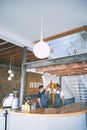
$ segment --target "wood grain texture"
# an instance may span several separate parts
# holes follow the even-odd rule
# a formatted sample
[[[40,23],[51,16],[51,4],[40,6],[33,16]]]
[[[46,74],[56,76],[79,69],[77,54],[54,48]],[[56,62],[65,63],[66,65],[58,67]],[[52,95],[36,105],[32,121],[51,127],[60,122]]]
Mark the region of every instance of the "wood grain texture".
[[[36,110],[30,112],[33,114],[40,114],[43,115],[41,114],[49,115],[53,116],[51,115],[55,116],[53,115],[58,116],[68,116],[80,114],[85,113],[87,112],[87,106],[81,103],[72,103],[74,104],[67,105],[60,108],[50,108],[42,109],[44,108],[40,109],[42,108],[34,109]]]

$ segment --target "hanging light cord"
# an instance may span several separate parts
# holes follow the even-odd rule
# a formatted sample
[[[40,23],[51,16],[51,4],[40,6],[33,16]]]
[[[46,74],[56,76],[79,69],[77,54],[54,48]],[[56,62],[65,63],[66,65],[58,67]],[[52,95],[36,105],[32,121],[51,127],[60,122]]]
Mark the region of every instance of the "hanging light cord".
[[[12,66],[12,70],[13,72],[14,60],[14,55],[12,59],[13,62]]]
[[[40,30],[41,32],[40,32],[41,33],[40,41],[37,44],[34,45],[33,51],[36,57],[41,59],[43,59],[49,56],[50,53],[50,48],[49,45],[46,42],[45,43],[43,38],[43,8],[42,8],[42,2],[41,2],[41,13],[40,13],[41,16],[40,18],[41,18],[41,25],[40,28],[41,30]],[[42,0],[41,0],[42,1]],[[45,53],[44,53],[45,52]]]
[[[10,59],[10,70],[12,69],[12,65],[11,67],[12,63],[12,56]]]
[[[42,3],[41,6],[41,41],[43,41],[43,12]]]

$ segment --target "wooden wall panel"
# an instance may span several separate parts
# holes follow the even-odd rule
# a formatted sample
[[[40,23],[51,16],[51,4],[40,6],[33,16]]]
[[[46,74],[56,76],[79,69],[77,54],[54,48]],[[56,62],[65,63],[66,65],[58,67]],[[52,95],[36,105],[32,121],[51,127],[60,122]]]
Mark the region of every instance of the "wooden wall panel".
[[[34,94],[38,93],[39,90],[38,87],[40,84],[43,84],[42,77],[42,75],[40,74],[35,73],[31,72],[28,72],[27,75],[27,94]]]

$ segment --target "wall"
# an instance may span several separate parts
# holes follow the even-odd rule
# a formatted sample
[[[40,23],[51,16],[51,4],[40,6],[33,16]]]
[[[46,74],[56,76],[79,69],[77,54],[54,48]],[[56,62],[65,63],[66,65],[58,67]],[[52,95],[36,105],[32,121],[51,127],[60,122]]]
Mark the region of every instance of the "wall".
[[[74,97],[73,91],[70,89],[71,87],[66,80],[66,83],[63,76],[61,79],[61,84],[62,90],[64,93],[65,99],[71,98],[70,99]],[[59,81],[60,83],[59,79],[60,80],[59,78],[61,77],[53,75],[48,75],[44,74],[44,79],[43,77],[44,82],[44,86],[47,86],[45,85],[49,84],[50,80],[52,80],[52,82],[60,84]]]
[[[67,98],[69,98],[74,96],[75,98],[75,102],[80,102],[78,101],[82,102],[86,102],[87,98],[86,94],[87,96],[87,84],[86,79],[87,75],[85,73],[84,75],[80,75],[68,76],[63,77],[62,80],[63,89],[65,92],[66,99]]]
[[[75,102],[75,100],[73,92],[70,88],[72,87],[68,84],[67,80],[65,83],[64,77],[61,77],[61,84],[62,90],[64,94],[65,102],[64,100],[65,104],[64,102],[65,105],[70,104]],[[53,83],[57,83],[60,84],[60,77],[59,76],[51,75],[44,74],[43,77],[44,85],[45,87],[48,83],[49,85],[49,83],[51,79]],[[52,102],[51,101],[51,96],[49,96],[48,99],[49,100],[48,103],[50,106]]]
[[[3,98],[7,95],[8,95],[8,93],[12,92],[15,87],[19,92],[20,90],[21,77],[21,73],[20,69],[18,69],[14,70],[14,75],[15,75],[13,79],[11,81],[7,81],[9,80],[7,79],[9,75],[8,72],[8,67],[4,65],[2,67],[0,64],[0,105],[1,103]]]
[[[5,65],[1,66],[0,64],[0,105],[2,100],[8,93],[9,93],[13,91],[14,87],[15,88],[20,92],[21,78],[21,70],[19,69],[14,69],[14,73],[15,75],[12,81],[8,81],[8,79],[7,79],[9,75],[8,76],[8,71],[9,67],[8,69]],[[29,72],[29,74],[27,71],[27,94],[34,94],[38,93],[39,89],[38,88],[39,85],[43,83],[42,76],[41,74],[33,73]],[[44,85],[45,87],[48,83],[49,85],[50,80],[53,80],[51,81],[59,83],[59,77],[52,75],[47,75],[45,74],[44,76],[45,80]],[[67,88],[67,84],[66,86],[64,82],[62,87],[63,87],[64,94],[66,99],[68,98],[72,98],[74,96],[69,92],[71,91]]]
[[[15,74],[14,78],[10,81],[8,81],[8,75],[9,77],[8,70],[9,68],[5,65],[0,65],[0,105],[2,102],[3,98],[9,94],[9,93],[13,92],[13,90],[14,88],[18,90],[20,93],[21,79],[21,69],[14,69],[14,76]],[[42,84],[42,78],[41,77],[42,75],[34,73],[27,73],[27,92],[28,94],[37,93],[39,91],[38,88],[39,85]],[[32,85],[34,85],[31,89],[31,87],[30,83],[35,83]]]
[[[54,75],[52,75],[44,74],[43,77],[43,82],[45,87],[49,84],[52,79],[53,84],[54,83],[59,83],[59,77],[58,77]]]
[[[38,90],[39,85],[42,85],[43,83],[42,79],[42,75],[40,74],[35,73],[31,72],[27,72],[27,94],[34,94],[38,93],[39,89]]]
[[[65,99],[71,98],[75,97],[72,86],[70,84],[65,75],[64,78],[63,76],[61,81],[62,89],[64,92]]]

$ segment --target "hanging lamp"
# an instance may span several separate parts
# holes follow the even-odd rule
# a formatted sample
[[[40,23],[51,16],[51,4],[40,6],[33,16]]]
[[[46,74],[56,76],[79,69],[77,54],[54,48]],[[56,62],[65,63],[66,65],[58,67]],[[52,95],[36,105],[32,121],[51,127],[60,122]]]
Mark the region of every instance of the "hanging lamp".
[[[12,56],[10,59],[10,67],[8,71],[8,74],[11,74],[12,72],[11,68],[12,70],[11,66],[12,62]]]
[[[43,40],[43,25],[42,21],[43,23],[42,14],[42,9],[41,12],[41,38],[39,42],[34,45],[33,51],[35,56],[40,59],[43,59],[48,57],[50,53],[50,49],[49,45],[45,42]]]
[[[9,76],[8,79],[10,82],[12,79],[12,77]]]
[[[12,58],[11,56],[10,61],[10,67],[8,71],[9,76],[8,79],[10,82],[14,76],[13,69],[13,67],[12,62],[14,65],[14,57]]]
[[[14,61],[14,55],[12,59],[13,63],[11,69],[12,67],[12,73],[10,73],[10,77],[12,77],[13,79],[14,75],[13,71]]]
[[[13,71],[10,75],[10,77],[14,77]]]

